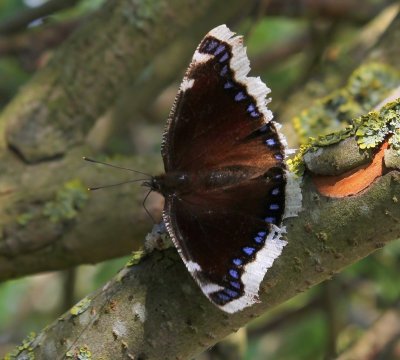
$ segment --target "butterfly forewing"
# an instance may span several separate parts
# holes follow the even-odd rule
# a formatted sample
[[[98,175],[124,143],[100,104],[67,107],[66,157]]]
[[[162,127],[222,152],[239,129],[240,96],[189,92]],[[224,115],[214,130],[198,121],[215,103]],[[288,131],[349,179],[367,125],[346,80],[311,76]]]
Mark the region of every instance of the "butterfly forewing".
[[[264,90],[264,94],[269,91],[260,80],[253,78],[249,83],[237,76],[231,64],[234,60],[234,46],[243,48],[239,37],[229,43],[219,40],[213,36],[206,36],[198,48],[177,97],[168,122],[163,144],[163,154],[166,171],[180,170],[191,171],[200,170],[214,167],[235,166],[239,165],[257,167],[261,169],[266,169],[282,162],[284,154],[283,145],[278,136],[275,126],[270,120],[272,116],[269,111],[262,112],[262,106],[257,105],[257,95]],[[249,91],[248,87],[253,84],[256,89],[253,96]],[[266,151],[267,147],[273,151]]]

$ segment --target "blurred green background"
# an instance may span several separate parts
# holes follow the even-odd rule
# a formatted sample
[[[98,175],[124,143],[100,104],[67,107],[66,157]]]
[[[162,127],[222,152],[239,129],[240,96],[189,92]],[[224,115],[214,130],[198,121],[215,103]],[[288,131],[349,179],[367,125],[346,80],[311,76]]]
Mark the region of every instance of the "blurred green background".
[[[395,242],[356,264],[333,276],[331,281],[316,286],[252,322],[234,341],[237,345],[232,355],[228,355],[222,343],[202,355],[198,359],[247,359],[255,360],[328,359],[350,347],[386,309],[397,308],[400,295],[400,282],[398,276],[400,269],[400,242]],[[360,32],[376,14],[368,14],[362,19],[348,15],[345,19],[329,18],[316,19],[311,16],[294,16],[288,11],[279,16],[263,16],[241,19],[234,24],[234,30],[245,35],[254,74],[260,75],[272,90],[272,107],[278,114],[291,92],[312,74],[316,74],[330,62],[334,62],[338,52],[343,51],[354,42]],[[11,281],[0,284],[0,357],[10,350],[32,331],[37,332],[50,323],[77,301],[106,282],[126,263],[127,258],[121,258],[94,265],[83,265],[71,270],[41,274]],[[44,4],[45,0],[0,0],[0,109],[4,107],[29,78],[47,62],[52,53],[82,21],[102,4],[103,0],[85,0],[65,2],[64,8],[35,20],[17,31],[7,31],[7,24],[21,14]],[[150,146],[141,151],[159,151],[159,135],[180,81],[178,77],[175,82],[161,92],[150,112],[142,113],[145,125],[147,121],[155,127],[149,127]],[[127,153],[138,150],[132,137],[125,134],[123,122],[117,122],[121,126],[114,129],[114,133],[103,150],[107,153]],[[386,1],[373,1],[384,8]],[[54,35],[51,40],[45,37],[46,32]],[[323,95],[328,89],[315,90]],[[64,32],[56,33],[62,28]]]

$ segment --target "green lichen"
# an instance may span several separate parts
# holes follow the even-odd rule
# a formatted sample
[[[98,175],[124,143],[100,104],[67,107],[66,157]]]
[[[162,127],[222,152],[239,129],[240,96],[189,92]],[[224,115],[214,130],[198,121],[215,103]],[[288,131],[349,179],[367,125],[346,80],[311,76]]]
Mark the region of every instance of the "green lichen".
[[[398,99],[395,102],[388,104],[383,108],[383,112],[382,116],[387,120],[388,130],[391,135],[389,139],[389,144],[392,149],[396,150],[400,156],[400,99]]]
[[[126,267],[131,267],[140,263],[141,261],[147,254],[145,250],[139,250],[135,252],[133,252],[131,257],[126,264]]]
[[[83,313],[84,312],[89,308],[91,301],[92,300],[88,297],[85,297],[80,301],[73,307],[70,310],[71,315],[76,316]]]
[[[92,359],[92,354],[88,347],[85,345],[76,350],[71,350],[67,352],[65,356],[68,358],[74,359],[77,360],[88,360]]]
[[[329,146],[337,143],[350,137],[355,135],[356,131],[356,129],[354,125],[349,125],[349,126],[343,129],[337,131],[333,133],[330,133],[325,135],[321,135],[316,138],[311,138],[311,144],[315,149],[319,147]]]
[[[350,120],[368,112],[386,98],[391,91],[398,86],[400,79],[400,72],[386,65],[375,63],[371,63],[360,67],[351,75],[346,86],[334,92],[328,96],[316,101],[315,105],[304,111],[298,116],[293,119],[294,126],[299,136],[301,143],[306,143],[308,138],[334,133],[350,124]]]
[[[370,113],[359,118],[360,125],[357,130],[356,135],[358,139],[357,142],[361,149],[370,149],[374,148],[381,143],[384,139],[387,133],[387,128],[386,124],[384,120],[379,113],[375,112]]]
[[[309,145],[301,145],[299,150],[293,158],[287,160],[286,163],[290,171],[297,175],[298,176],[302,176],[305,170],[305,165],[303,159],[304,154],[308,151],[309,151],[310,147]]]
[[[30,212],[25,212],[27,213],[20,214],[17,218],[17,223],[21,226],[25,226],[34,218],[34,214]]]
[[[391,148],[395,150],[400,154],[400,98],[395,101],[387,104],[382,108],[380,112],[371,112],[358,118],[354,121],[357,128],[356,134],[358,146],[362,149],[371,149],[381,145],[385,138],[389,137],[389,144]]]
[[[59,222],[75,218],[83,207],[88,197],[87,190],[82,184],[79,180],[75,179],[65,183],[62,189],[61,189],[56,193],[55,200],[51,201],[45,204],[43,214],[47,217],[53,222]]]
[[[20,354],[24,353],[23,358],[27,360],[34,360],[35,358],[33,351],[34,349],[33,344],[36,338],[36,333],[32,332],[22,341],[21,345],[17,346],[13,351],[5,355],[4,360],[12,360],[17,359],[17,357],[21,358]]]

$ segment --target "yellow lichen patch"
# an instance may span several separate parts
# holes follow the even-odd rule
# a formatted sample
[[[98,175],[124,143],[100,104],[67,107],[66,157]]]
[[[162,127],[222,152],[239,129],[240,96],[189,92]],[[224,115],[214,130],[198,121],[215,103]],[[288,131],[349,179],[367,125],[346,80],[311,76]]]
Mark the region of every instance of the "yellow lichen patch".
[[[305,170],[305,165],[303,160],[303,156],[310,148],[309,144],[305,145],[301,145],[299,150],[293,158],[287,160],[286,163],[290,171],[297,175],[298,176],[302,176]]]
[[[146,255],[146,251],[142,250],[137,250],[139,251],[133,252],[131,257],[128,261],[126,265],[126,267],[130,267],[136,265],[141,262],[141,261]]]
[[[85,297],[80,301],[73,307],[70,310],[71,315],[76,316],[84,312],[88,309],[91,302],[91,299],[87,297]]]
[[[80,347],[79,349],[73,350],[68,351],[65,356],[68,358],[78,360],[88,360],[92,359],[92,354],[87,345],[84,346]]]
[[[34,360],[35,358],[34,354],[33,353],[33,342],[34,342],[36,338],[36,334],[32,331],[22,342],[22,344],[18,346],[11,352],[5,355],[4,360],[11,360],[15,359],[20,358],[20,356],[23,352],[23,358],[27,360]]]
[[[389,137],[389,146],[400,154],[400,98],[395,101],[387,104],[382,108],[380,112],[371,112],[368,114],[360,117],[355,120],[355,123],[357,128],[356,135],[358,144],[361,149],[366,149],[375,148],[382,144],[385,138]]]

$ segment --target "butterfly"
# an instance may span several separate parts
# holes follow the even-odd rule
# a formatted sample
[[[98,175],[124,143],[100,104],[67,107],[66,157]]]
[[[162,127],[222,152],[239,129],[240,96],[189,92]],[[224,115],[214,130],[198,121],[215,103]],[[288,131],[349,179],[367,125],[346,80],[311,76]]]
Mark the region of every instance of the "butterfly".
[[[270,99],[265,98],[270,91],[260,78],[247,77],[250,67],[242,37],[231,32],[225,24],[210,31],[199,44],[182,82],[167,122],[162,144],[162,151],[165,173],[154,177],[145,184],[165,197],[163,218],[168,232],[181,257],[192,276],[208,299],[222,310],[229,313],[237,312],[257,302],[260,285],[267,271],[281,254],[287,242],[283,237],[286,229],[281,225],[284,218],[296,215],[301,205],[299,192],[294,190],[284,161],[287,154],[285,137],[279,132],[279,125],[272,120],[273,116],[267,105]]]

